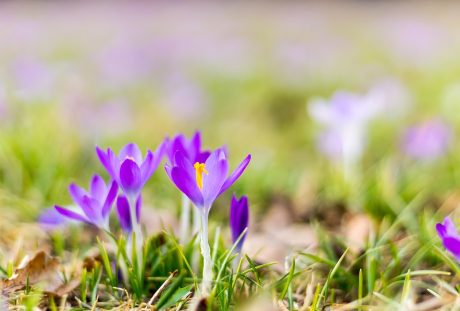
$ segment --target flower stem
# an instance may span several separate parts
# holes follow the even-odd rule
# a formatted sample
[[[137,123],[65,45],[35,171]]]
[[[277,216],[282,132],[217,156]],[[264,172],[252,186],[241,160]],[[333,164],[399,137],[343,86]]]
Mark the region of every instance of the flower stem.
[[[201,230],[200,231],[201,223],[201,216],[202,212],[199,208],[195,206],[193,209],[193,222],[192,235],[195,236],[195,234],[200,234]],[[198,270],[199,266],[199,255],[197,252],[193,252],[192,259],[192,267],[194,270]],[[197,247],[199,242],[200,243],[199,239],[195,240],[196,245]]]
[[[212,282],[212,261],[210,252],[210,248],[208,238],[208,213],[209,209],[204,208],[200,211],[201,213],[201,222],[200,239],[201,251],[203,258],[203,267],[202,290],[202,295],[208,295],[210,291],[210,287]]]
[[[128,201],[130,209],[130,215],[132,226],[133,233],[135,234],[135,245],[131,246],[136,248],[136,251],[138,260],[137,264],[140,272],[141,270],[143,259],[143,254],[142,250],[143,242],[143,237],[140,224],[138,221],[137,217],[136,208],[136,198],[134,197],[128,196]],[[129,241],[132,245],[133,240]]]
[[[182,195],[182,204],[181,213],[180,226],[181,230],[180,235],[180,243],[184,245],[187,241],[189,237],[190,221],[190,201],[186,195]]]

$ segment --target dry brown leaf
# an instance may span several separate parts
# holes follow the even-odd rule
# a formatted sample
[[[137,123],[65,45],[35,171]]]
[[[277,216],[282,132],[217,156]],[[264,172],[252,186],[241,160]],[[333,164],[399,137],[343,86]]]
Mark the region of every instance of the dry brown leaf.
[[[3,291],[7,293],[22,289],[27,285],[25,284],[34,285],[42,282],[46,285],[52,285],[58,282],[60,283],[58,272],[59,261],[55,258],[48,255],[43,251],[39,252],[21,268],[16,269],[14,275],[9,279],[3,280],[0,284]]]
[[[46,291],[47,294],[52,296],[61,297],[62,297],[69,294],[80,286],[80,278],[73,278],[73,279],[66,283],[61,285],[54,289],[50,291]]]

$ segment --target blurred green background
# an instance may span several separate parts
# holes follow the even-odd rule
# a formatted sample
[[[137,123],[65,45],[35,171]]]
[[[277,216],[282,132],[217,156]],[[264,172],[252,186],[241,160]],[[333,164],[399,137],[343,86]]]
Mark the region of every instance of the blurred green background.
[[[128,142],[136,142],[143,150],[156,148],[163,138],[181,132],[189,136],[197,129],[202,130],[204,146],[212,148],[227,144],[233,168],[248,153],[252,153],[253,161],[244,175],[214,208],[226,216],[230,193],[249,194],[255,213],[264,213],[275,201],[295,211],[301,221],[309,218],[309,211],[343,203],[353,209],[368,209],[374,216],[397,215],[399,206],[394,197],[409,201],[423,190],[434,203],[453,194],[459,183],[458,146],[455,140],[446,154],[432,163],[421,163],[408,159],[399,150],[404,129],[423,120],[438,118],[449,124],[455,135],[460,123],[460,35],[459,4],[447,1],[441,6],[431,2],[353,1],[349,2],[307,3],[210,3],[204,2],[175,4],[112,2],[30,2],[0,3],[0,210],[17,215],[19,220],[33,221],[43,208],[56,204],[70,203],[66,185],[73,181],[86,186],[94,171],[106,176],[95,154],[95,145],[118,150]],[[307,113],[307,102],[316,97],[329,98],[336,90],[346,90],[362,94],[383,83],[395,86],[400,95],[368,130],[369,139],[360,168],[360,181],[352,185],[345,185],[336,168],[316,147],[316,135],[322,130]],[[176,209],[181,198],[160,167],[145,189],[145,203],[159,208]]]

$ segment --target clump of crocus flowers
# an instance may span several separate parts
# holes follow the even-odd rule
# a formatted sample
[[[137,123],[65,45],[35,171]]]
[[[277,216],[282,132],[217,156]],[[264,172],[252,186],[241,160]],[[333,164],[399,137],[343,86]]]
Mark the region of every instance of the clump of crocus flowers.
[[[135,247],[139,254],[143,245],[143,236],[141,227],[142,189],[160,164],[164,156],[167,156],[166,172],[173,184],[183,193],[181,237],[181,243],[189,234],[189,208],[192,203],[195,207],[196,215],[198,220],[201,251],[203,258],[203,269],[202,294],[208,294],[212,280],[212,266],[208,236],[208,220],[209,212],[215,200],[231,186],[242,174],[251,160],[250,154],[229,175],[229,168],[228,157],[226,148],[222,147],[212,151],[202,151],[201,146],[201,133],[197,131],[189,141],[183,134],[177,135],[172,139],[166,138],[154,152],[148,150],[144,158],[138,146],[131,143],[122,148],[118,155],[110,148],[103,150],[96,146],[96,153],[111,179],[106,183],[101,176],[96,175],[92,178],[88,192],[75,184],[69,185],[69,192],[75,204],[68,207],[62,207],[57,205],[43,213],[39,220],[47,227],[54,226],[67,222],[82,222],[96,227],[109,233],[114,237],[109,221],[109,216],[115,202],[119,225],[124,233],[128,242],[128,247]],[[237,249],[239,253],[246,234],[245,229],[248,224],[248,210],[247,197],[243,196],[239,201],[233,196],[230,211],[230,225],[234,244],[238,240]]]

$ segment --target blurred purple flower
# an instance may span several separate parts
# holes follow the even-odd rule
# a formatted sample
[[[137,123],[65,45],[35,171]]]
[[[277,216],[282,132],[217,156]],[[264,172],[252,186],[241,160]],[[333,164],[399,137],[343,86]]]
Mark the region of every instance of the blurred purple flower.
[[[230,211],[230,227],[232,235],[232,239],[233,243],[239,242],[236,246],[236,251],[240,252],[245,239],[247,235],[246,231],[239,241],[238,240],[244,231],[248,228],[249,218],[249,212],[248,201],[247,196],[243,196],[238,200],[234,194],[232,197]]]
[[[175,161],[171,166],[167,165],[165,167],[167,174],[176,187],[184,193],[198,208],[208,210],[211,208],[212,204],[216,198],[230,187],[242,174],[248,165],[251,159],[251,155],[247,156],[231,174],[227,177],[229,168],[226,152],[222,147],[213,151],[204,163],[196,162],[193,164],[183,152],[179,151],[175,152]]]
[[[67,209],[57,205],[55,207],[56,211],[66,218],[94,225],[100,228],[108,229],[109,214],[118,192],[118,186],[114,181],[110,185],[106,185],[102,178],[95,174],[90,182],[89,193],[75,184],[71,184],[69,187],[69,192],[73,200],[80,210]],[[44,215],[44,220],[48,222],[56,215],[48,213]],[[53,218],[57,221],[59,221],[59,218]]]
[[[104,80],[116,86],[122,86],[131,84],[146,78],[154,72],[154,67],[155,61],[153,49],[148,46],[122,38],[101,52],[96,61],[102,76]]]
[[[51,91],[53,82],[55,77],[50,65],[33,58],[22,57],[15,60],[12,64],[12,76],[14,87],[18,96],[26,98],[47,96]]]
[[[53,207],[44,210],[39,217],[38,221],[42,228],[46,230],[54,230],[65,225],[66,224],[71,220],[60,213]]]
[[[379,110],[379,105],[374,101],[370,100],[369,96],[361,96],[347,92],[340,91],[335,93],[329,101],[319,99],[311,101],[307,108],[312,118],[325,127],[327,131],[319,136],[319,141],[318,145],[321,151],[334,160],[338,159],[344,161],[344,169],[348,172],[361,156],[364,150],[368,123],[376,116]]]
[[[328,127],[341,128],[347,128],[360,126],[365,124],[370,120],[375,117],[378,111],[378,106],[369,101],[365,96],[361,96],[349,92],[337,91],[328,102],[319,98],[314,100],[308,105],[308,110],[312,118],[318,122]]]
[[[451,132],[449,127],[445,124],[438,120],[430,120],[408,129],[405,134],[403,140],[403,149],[406,154],[413,158],[423,160],[432,160],[438,158],[446,153],[450,144],[451,138]]]
[[[443,244],[446,249],[456,258],[459,263],[460,261],[460,237],[455,226],[451,220],[446,216],[443,223],[439,223],[436,225],[436,229],[440,238],[441,238]]]
[[[343,147],[340,134],[336,131],[332,130],[326,130],[318,135],[316,143],[318,149],[331,160],[338,161],[342,158],[343,151]]]
[[[131,143],[122,148],[118,156],[109,148],[105,151],[96,146],[97,155],[111,177],[122,189],[126,195],[132,200],[136,200],[145,184],[157,168],[163,156],[167,145],[167,141],[164,141],[157,149],[155,152],[148,150],[145,158],[142,157],[142,154],[137,144]]]
[[[450,45],[448,32],[444,29],[433,23],[425,21],[421,19],[410,17],[406,15],[396,16],[390,20],[386,19],[382,21],[376,34],[385,47],[396,60],[400,60],[406,66],[411,64],[418,66],[426,66],[431,64],[435,61],[441,60],[446,54]]]
[[[204,163],[209,156],[211,151],[201,151],[201,131],[196,131],[194,135],[191,139],[187,139],[183,134],[179,134],[174,137],[169,143],[166,151],[170,165],[175,163],[174,157],[176,152],[180,151],[192,164],[197,162]]]
[[[180,73],[178,69],[171,69],[177,71],[165,79],[165,84],[163,88],[164,92],[163,97],[161,101],[175,118],[183,119],[187,120],[201,118],[208,111],[205,109],[208,104],[205,92],[203,90],[198,84],[191,79]]]

